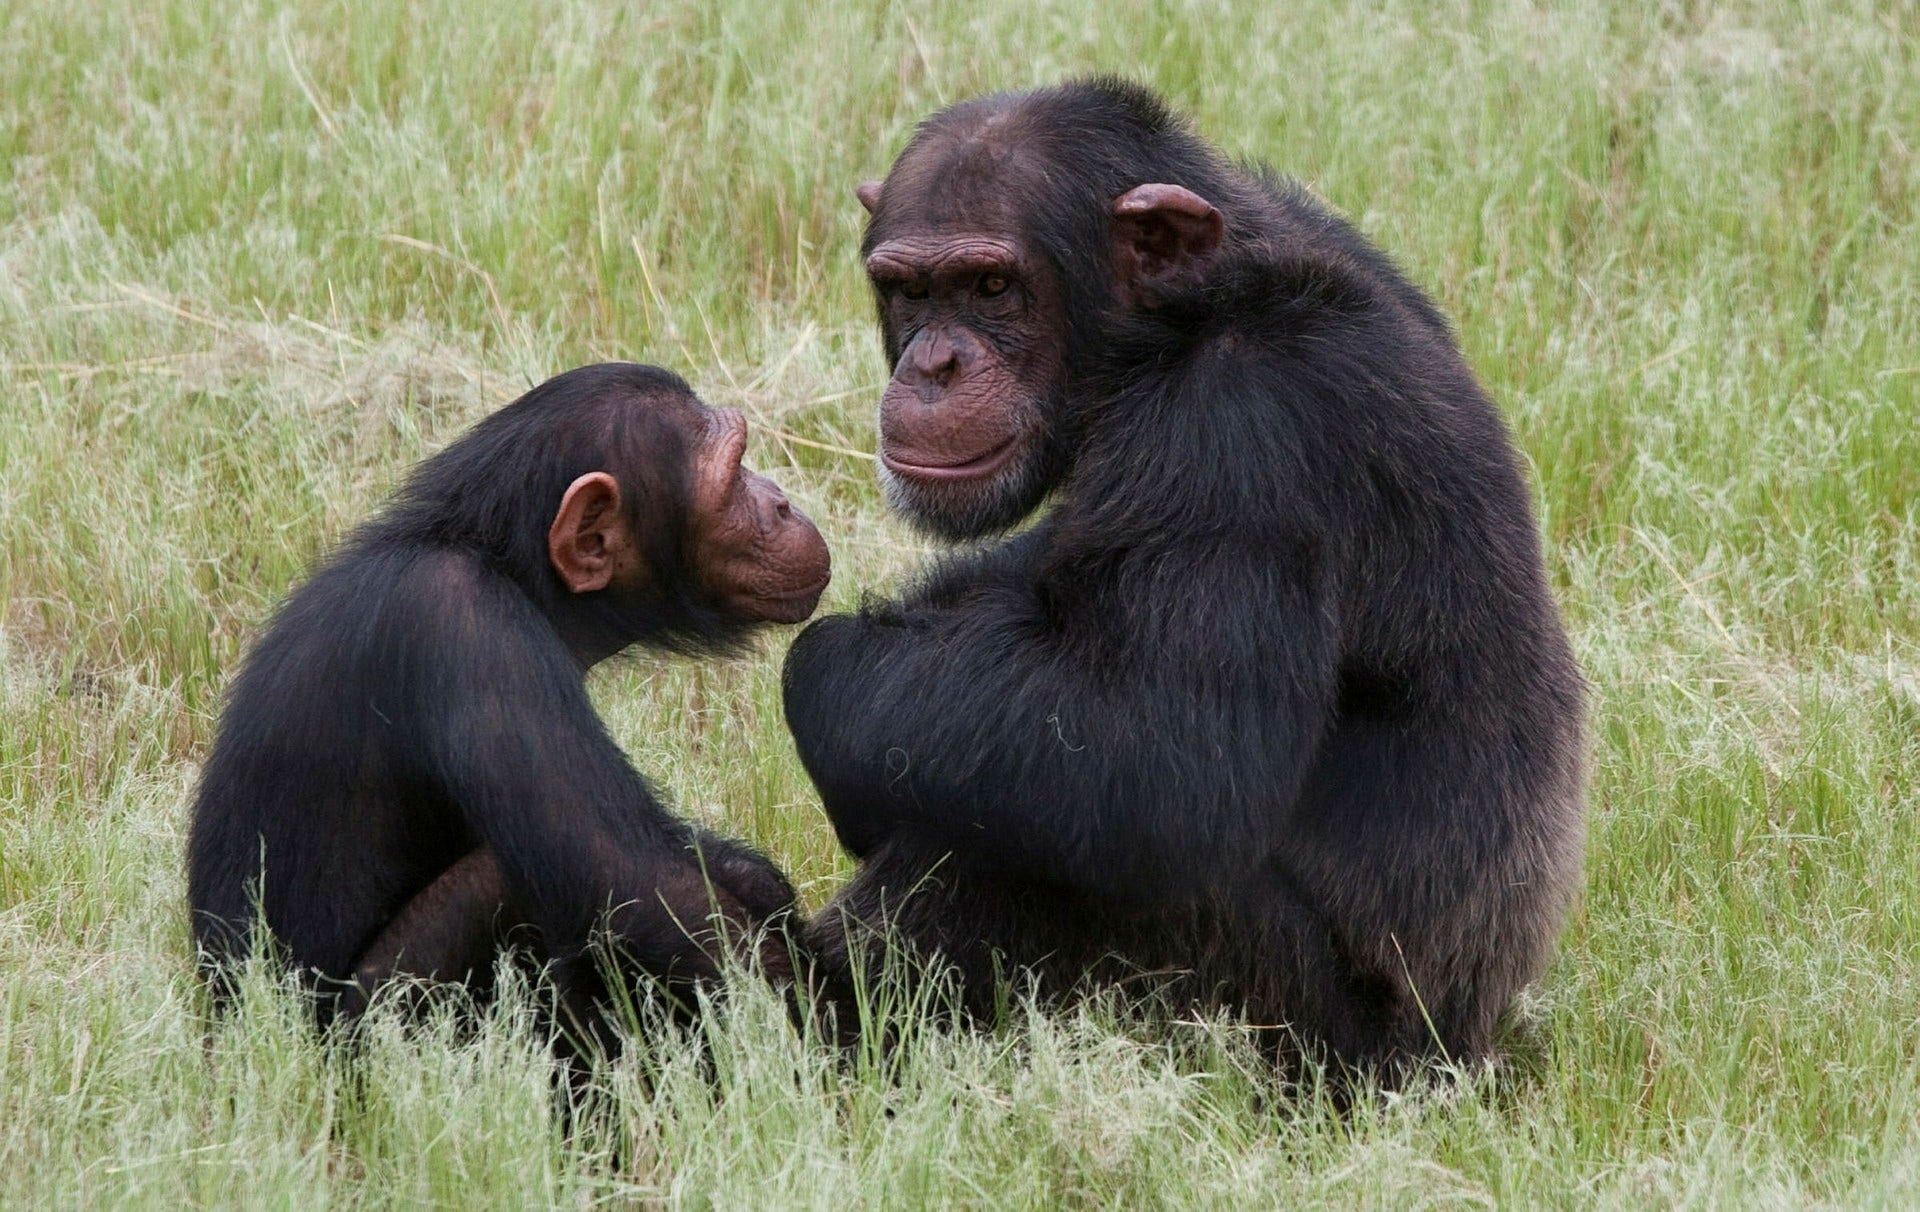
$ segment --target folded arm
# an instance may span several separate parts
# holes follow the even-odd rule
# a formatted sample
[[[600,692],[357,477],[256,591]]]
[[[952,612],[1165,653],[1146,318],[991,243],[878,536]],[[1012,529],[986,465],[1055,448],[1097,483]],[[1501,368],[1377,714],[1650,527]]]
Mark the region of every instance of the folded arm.
[[[786,669],[786,712],[802,757],[845,844],[858,856],[906,827],[1035,878],[1088,888],[1154,891],[1258,861],[1278,829],[1329,717],[1334,694],[1336,625],[1327,578],[1312,546],[1276,543],[1254,550],[1216,543],[1134,560],[1091,582],[987,584],[947,608],[911,602],[899,611],[822,619],[795,641]]]

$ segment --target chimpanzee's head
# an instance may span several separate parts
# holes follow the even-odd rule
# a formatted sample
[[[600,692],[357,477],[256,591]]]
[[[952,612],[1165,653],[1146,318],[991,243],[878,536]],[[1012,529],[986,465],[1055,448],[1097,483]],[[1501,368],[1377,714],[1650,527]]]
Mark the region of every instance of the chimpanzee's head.
[[[1221,212],[1194,189],[1164,180],[1210,176],[1211,158],[1149,92],[1116,82],[1099,81],[1032,93],[988,97],[951,106],[924,123],[883,182],[866,182],[855,191],[871,217],[862,249],[893,374],[880,403],[878,450],[889,502],[921,527],[946,538],[966,538],[1009,527],[1036,508],[1071,467],[1073,438],[1062,422],[1079,352],[1096,341],[1104,317],[1142,306],[1169,281],[1192,278],[1220,244],[1226,227]]]
[[[748,427],[739,412],[708,408],[680,378],[656,367],[610,362],[567,371],[535,387],[418,469],[402,496],[393,521],[434,539],[471,544],[524,589],[586,665],[636,642],[687,652],[731,651],[759,624],[801,622],[812,613],[830,578],[830,554],[817,530],[772,481],[742,465]]]

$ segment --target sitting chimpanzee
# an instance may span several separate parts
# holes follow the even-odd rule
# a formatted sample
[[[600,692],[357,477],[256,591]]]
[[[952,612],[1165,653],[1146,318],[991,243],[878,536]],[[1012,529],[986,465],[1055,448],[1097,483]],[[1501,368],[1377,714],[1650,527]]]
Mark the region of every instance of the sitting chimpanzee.
[[[1549,592],[1527,490],[1507,433],[1430,302],[1350,226],[1290,183],[1225,161],[1143,88],[1107,80],[959,103],[924,122],[885,180],[857,190],[871,217],[863,248],[893,375],[880,403],[880,453],[889,501],[930,532],[960,539],[1008,529],[1054,494],[1054,507],[1024,534],[944,561],[900,600],[813,623],[793,644],[785,669],[785,715],[840,839],[864,866],[813,928],[814,946],[842,963],[886,938],[951,966],[974,1012],[990,1010],[996,971],[1024,972],[1044,993],[1158,972],[1181,1002],[1229,1008],[1268,1028],[1290,1062],[1304,1049],[1388,1080],[1423,1057],[1483,1058],[1504,1008],[1546,962],[1578,874],[1583,838],[1583,686]]]
[[[603,728],[583,684],[586,669],[635,642],[690,654],[736,650],[756,624],[805,620],[829,579],[829,554],[818,533],[772,482],[740,466],[747,430],[739,413],[707,409],[680,379],[658,368],[613,363],[572,370],[536,387],[419,467],[395,500],[287,602],[236,680],[199,792],[187,857],[194,934],[217,991],[253,943],[256,909],[278,952],[314,987],[321,1021],[358,1009],[381,980],[399,974],[486,982],[503,932],[529,930],[571,1013],[599,996],[608,950],[671,989],[715,976],[718,949],[788,911],[793,897],[785,878],[758,853],[671,817]],[[784,948],[764,946],[761,957],[776,970],[788,962]],[[588,948],[589,937],[611,937],[616,948]]]

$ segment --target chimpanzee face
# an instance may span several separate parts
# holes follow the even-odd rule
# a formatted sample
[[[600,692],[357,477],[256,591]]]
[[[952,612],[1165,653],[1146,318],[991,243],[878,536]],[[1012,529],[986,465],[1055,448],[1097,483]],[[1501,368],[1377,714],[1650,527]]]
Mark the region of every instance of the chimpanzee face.
[[[804,514],[793,508],[782,490],[770,479],[741,464],[748,434],[744,417],[734,410],[708,410],[705,439],[695,459],[690,523],[692,562],[703,584],[730,614],[765,622],[798,623],[811,615],[830,579],[830,554],[816,528]]]
[[[1086,232],[1086,245],[1108,254],[1098,281],[1063,281],[1069,249],[1034,247],[1019,214],[1025,189],[1017,174],[971,143],[960,152],[908,152],[885,183],[865,183],[856,192],[874,217],[865,267],[877,298],[892,374],[879,408],[879,455],[888,502],[929,532],[948,538],[973,537],[1009,527],[1036,508],[1067,467],[1058,424],[1066,394],[1066,345],[1068,306],[1149,307],[1156,292],[1202,263],[1220,242],[1224,223],[1212,205],[1181,186],[1142,184],[1113,199],[1102,227]],[[957,174],[981,197],[955,203],[950,185]],[[939,164],[943,155],[971,160],[959,175]]]
[[[676,402],[671,414],[688,450],[686,520],[680,548],[682,568],[650,567],[647,544],[623,503],[622,485],[614,472],[598,471],[579,476],[567,490],[549,531],[549,560],[567,588],[574,594],[607,592],[636,598],[658,588],[662,578],[689,576],[722,612],[752,622],[797,623],[810,616],[830,578],[830,554],[811,520],[793,508],[777,484],[741,465],[748,431],[743,417],[736,411],[709,409],[690,397]]]
[[[969,537],[1008,527],[1036,507],[1057,476],[1050,432],[1062,386],[1064,315],[1055,274],[1018,233],[985,218],[960,231],[945,216],[924,216],[910,199],[898,207],[864,263],[878,301],[893,372],[879,409],[879,454],[883,484],[891,504],[925,529],[947,538]],[[879,186],[869,183],[858,192],[870,209],[878,206]]]

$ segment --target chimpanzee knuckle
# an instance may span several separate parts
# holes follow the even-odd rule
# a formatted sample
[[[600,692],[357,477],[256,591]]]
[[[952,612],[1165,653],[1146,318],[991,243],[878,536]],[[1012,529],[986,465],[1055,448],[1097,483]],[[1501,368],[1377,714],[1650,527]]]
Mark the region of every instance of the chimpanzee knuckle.
[[[717,865],[716,877],[730,894],[739,900],[753,917],[763,919],[790,910],[797,898],[788,880],[769,860],[749,851],[723,857]]]

